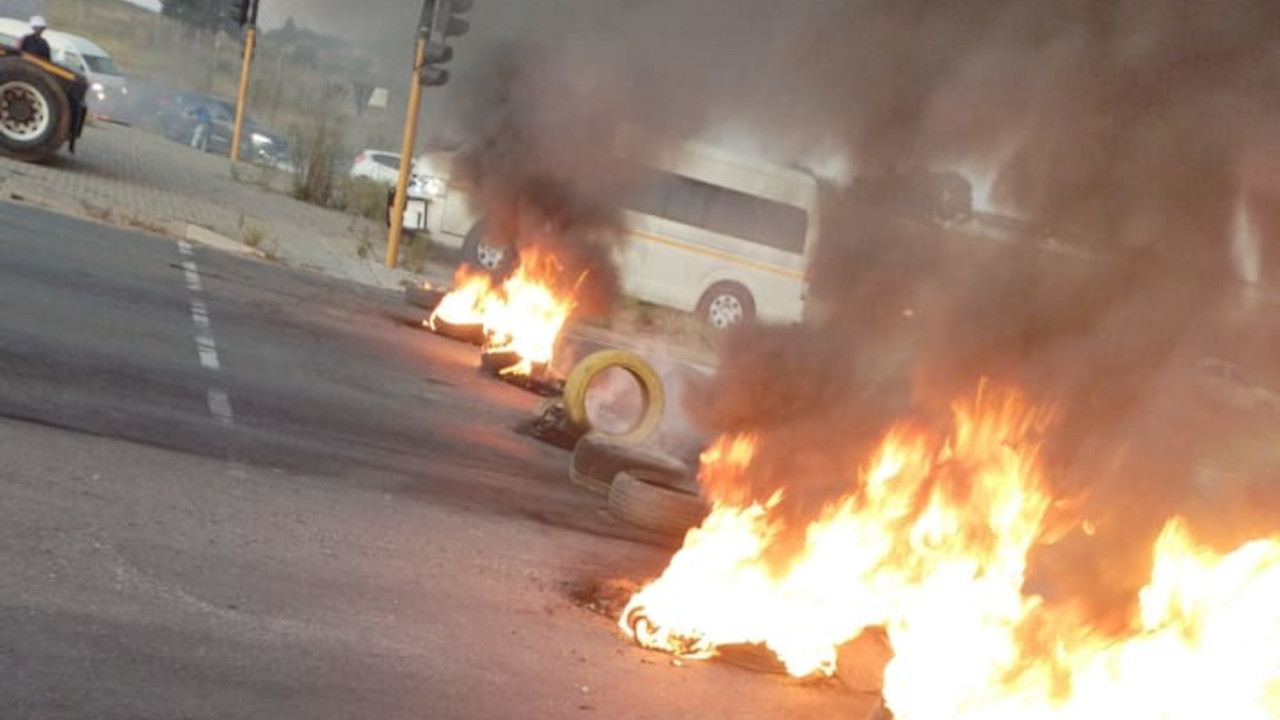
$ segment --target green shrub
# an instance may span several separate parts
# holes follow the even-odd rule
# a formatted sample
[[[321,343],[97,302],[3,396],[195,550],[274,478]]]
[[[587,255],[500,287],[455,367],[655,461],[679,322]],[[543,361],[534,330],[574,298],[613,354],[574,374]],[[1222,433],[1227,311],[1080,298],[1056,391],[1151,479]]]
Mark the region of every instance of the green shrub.
[[[336,198],[335,207],[351,214],[377,221],[385,221],[387,214],[387,189],[383,184],[364,178],[355,178],[347,176],[339,180],[339,192]]]

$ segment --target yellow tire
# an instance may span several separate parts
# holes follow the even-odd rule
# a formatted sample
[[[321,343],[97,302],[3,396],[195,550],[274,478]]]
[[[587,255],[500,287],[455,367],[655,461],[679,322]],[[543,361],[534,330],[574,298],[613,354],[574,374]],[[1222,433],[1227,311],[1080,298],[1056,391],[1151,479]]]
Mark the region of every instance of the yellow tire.
[[[633,376],[640,387],[644,401],[644,409],[638,422],[629,430],[620,434],[608,434],[609,439],[622,443],[639,444],[649,439],[658,430],[665,408],[665,393],[662,383],[655,370],[636,354],[621,350],[603,350],[589,355],[572,370],[565,383],[563,394],[567,418],[571,423],[584,431],[593,430],[587,413],[586,400],[587,391],[593,380],[602,372],[610,368],[621,368]]]

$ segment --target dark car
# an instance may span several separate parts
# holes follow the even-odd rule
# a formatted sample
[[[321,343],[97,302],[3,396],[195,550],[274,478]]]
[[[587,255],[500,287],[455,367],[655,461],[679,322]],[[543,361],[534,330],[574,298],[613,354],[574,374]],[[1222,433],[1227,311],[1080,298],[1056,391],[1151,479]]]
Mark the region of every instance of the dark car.
[[[973,214],[973,193],[971,183],[962,175],[953,171],[937,172],[919,168],[855,177],[852,189],[855,198],[865,203],[894,210],[905,215],[942,223],[964,222]]]
[[[231,101],[199,93],[177,92],[165,94],[158,98],[153,124],[158,133],[175,141],[190,145],[197,126],[197,109],[203,106],[212,119],[205,151],[228,156],[233,135],[236,107]],[[288,144],[282,137],[263,128],[250,116],[245,116],[239,156],[246,160],[276,166],[288,159]]]

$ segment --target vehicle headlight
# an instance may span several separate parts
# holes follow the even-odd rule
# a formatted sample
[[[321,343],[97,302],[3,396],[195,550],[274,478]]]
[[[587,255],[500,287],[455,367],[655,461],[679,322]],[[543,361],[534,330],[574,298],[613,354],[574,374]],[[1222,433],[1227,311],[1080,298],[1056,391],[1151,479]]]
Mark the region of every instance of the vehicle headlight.
[[[120,91],[122,95],[127,95],[129,94],[129,90],[127,86],[121,86]]]
[[[95,82],[91,84],[90,89],[95,92],[100,93],[104,92],[105,86],[100,82]]]
[[[255,147],[260,147],[269,146],[273,144],[272,140],[269,136],[255,132],[251,134],[251,141]]]
[[[425,194],[431,197],[441,197],[445,195],[447,188],[447,184],[442,178],[432,177],[427,177],[420,183]]]

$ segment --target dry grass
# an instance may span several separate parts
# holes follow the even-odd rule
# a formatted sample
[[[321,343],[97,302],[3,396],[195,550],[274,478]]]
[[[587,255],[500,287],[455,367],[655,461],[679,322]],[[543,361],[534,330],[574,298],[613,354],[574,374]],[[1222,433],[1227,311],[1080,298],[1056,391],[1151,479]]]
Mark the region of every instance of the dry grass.
[[[206,93],[225,98],[235,98],[241,65],[242,44],[238,37],[198,30],[120,0],[46,0],[46,13],[53,28],[87,37],[104,47],[127,75],[181,90]],[[345,106],[338,113],[347,134],[363,141],[371,137],[396,136],[397,113],[368,113],[357,118],[349,93],[350,69],[341,69],[330,74],[291,61],[290,48],[276,45],[264,38],[259,44],[250,89],[249,112],[261,122],[278,129],[304,125],[315,117],[315,99],[338,88],[347,93]]]
[[[376,221],[384,221],[387,216],[387,189],[385,185],[365,178],[355,178],[345,175],[338,183],[337,207],[348,213]]]
[[[265,232],[262,228],[252,224],[249,224],[242,229],[242,242],[249,247],[256,249],[260,249],[265,238]]]

